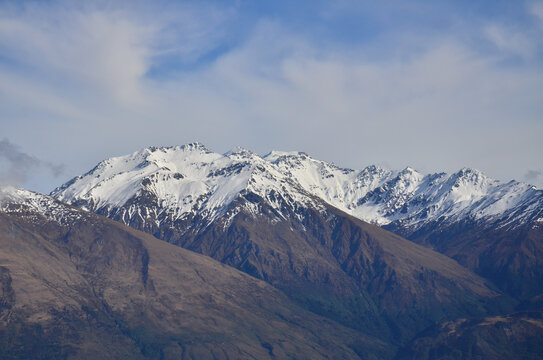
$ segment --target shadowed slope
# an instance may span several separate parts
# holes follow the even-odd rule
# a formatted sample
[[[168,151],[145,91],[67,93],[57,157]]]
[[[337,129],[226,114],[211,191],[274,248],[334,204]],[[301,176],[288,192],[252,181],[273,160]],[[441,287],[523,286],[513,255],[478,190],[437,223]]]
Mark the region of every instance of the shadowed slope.
[[[407,338],[436,321],[467,316],[479,316],[499,310],[502,303],[509,310],[508,300],[489,288],[484,280],[445,256],[411,242],[376,226],[365,223],[331,207],[319,210],[298,208],[295,212],[287,206],[281,208],[284,218],[279,218],[274,208],[266,205],[266,201],[253,194],[246,194],[233,203],[224,220],[218,220],[197,233],[166,239],[187,248],[208,255],[271,283],[311,310],[341,321],[350,326],[386,337],[395,337],[395,342]],[[259,208],[257,215],[249,209]],[[280,196],[275,200],[280,203]]]
[[[406,348],[401,350],[396,358],[400,360],[416,359],[421,360],[456,359],[460,360],[481,359],[512,360],[519,359],[540,359],[543,352],[543,313],[538,312],[518,313],[506,316],[489,317],[480,319],[462,319],[452,322],[440,324],[425,331],[415,338]]]
[[[55,203],[58,222],[24,204],[12,204],[0,214],[0,337],[2,358],[180,358],[184,359],[287,358],[379,358],[391,356],[385,344],[298,308],[281,293],[265,283],[211,259],[171,245],[107,219]]]
[[[401,233],[406,233],[412,241],[432,248],[437,251],[453,258],[471,270],[491,280],[503,291],[520,300],[525,300],[543,293],[543,222],[539,221],[511,226],[504,226],[500,221],[490,225],[475,221],[463,221],[452,225],[434,224],[429,227],[424,227],[412,233],[400,228],[391,227],[391,230]]]

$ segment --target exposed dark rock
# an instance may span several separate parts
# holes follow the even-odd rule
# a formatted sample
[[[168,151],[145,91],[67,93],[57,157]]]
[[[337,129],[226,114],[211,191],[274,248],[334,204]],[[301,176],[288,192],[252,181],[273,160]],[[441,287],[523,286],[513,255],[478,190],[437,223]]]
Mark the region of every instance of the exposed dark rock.
[[[382,342],[301,309],[280,292],[267,284],[208,258],[177,247],[97,215],[81,212],[78,221],[63,225],[36,214],[31,218],[24,214],[14,213],[9,215],[0,212],[0,280],[2,300],[0,323],[0,359],[78,359],[82,358],[183,359],[291,358],[302,359],[337,358],[359,358],[378,359],[391,357],[394,349]]]

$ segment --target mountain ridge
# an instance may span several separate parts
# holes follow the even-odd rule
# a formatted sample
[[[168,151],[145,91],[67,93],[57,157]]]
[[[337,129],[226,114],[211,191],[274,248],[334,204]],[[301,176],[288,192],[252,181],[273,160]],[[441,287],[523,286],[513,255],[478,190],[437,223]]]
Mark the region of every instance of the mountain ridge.
[[[228,210],[231,203],[247,194],[255,194],[272,205],[274,216],[270,221],[286,221],[279,198],[290,208],[314,207],[323,210],[328,206],[332,206],[358,219],[381,226],[414,242],[431,248],[453,258],[464,266],[489,279],[511,295],[524,301],[543,292],[543,265],[536,254],[543,254],[543,190],[527,184],[513,181],[505,183],[491,179],[479,171],[465,168],[451,174],[440,173],[424,175],[409,167],[397,172],[372,165],[358,171],[317,160],[302,152],[287,152],[273,151],[262,157],[246,149],[238,148],[223,154],[214,153],[199,142],[173,147],[149,147],[128,155],[105,160],[83,176],[79,176],[53,191],[51,195],[66,203],[104,215],[161,237],[167,232],[177,237],[199,231],[219,219],[227,219],[223,223],[225,227],[239,210]],[[248,201],[243,204],[254,215],[259,213],[258,203]],[[526,250],[516,256],[514,248],[534,249],[535,253]],[[287,215],[300,218],[303,211],[294,211]]]
[[[223,155],[211,152],[200,143],[170,148],[150,148],[125,156],[104,161],[88,173],[53,192],[56,197],[73,205],[96,212],[167,241],[209,256],[273,284],[319,314],[331,314],[332,318],[351,326],[375,326],[389,337],[404,340],[434,321],[473,312],[482,316],[500,306],[500,293],[488,288],[485,282],[450,259],[369,224],[335,207],[305,188],[293,175],[276,164],[244,149],[231,151]],[[381,321],[388,318],[397,328],[391,329]],[[276,152],[274,161],[285,156]],[[404,298],[403,303],[397,303],[394,298]]]
[[[362,220],[382,226],[397,222],[417,229],[425,224],[424,219],[430,216],[434,218],[445,217],[449,222],[468,216],[476,219],[500,216],[529,202],[528,197],[536,197],[537,205],[543,204],[543,190],[530,185],[514,181],[503,183],[489,178],[477,170],[464,168],[453,174],[438,173],[424,175],[409,167],[399,171],[388,170],[372,165],[360,170],[347,169],[315,159],[302,152],[286,152],[274,151],[262,156],[242,148],[237,148],[222,154],[214,153],[199,142],[173,147],[148,147],[126,156],[111,158],[103,161],[85,175],[74,178],[64,185],[52,191],[51,195],[68,203],[76,200],[87,199],[94,201],[94,207],[101,206],[100,199],[109,204],[120,205],[134,195],[138,184],[131,183],[128,192],[103,195],[97,187],[112,179],[106,179],[101,183],[93,180],[82,185],[82,180],[88,180],[90,174],[100,175],[98,170],[103,170],[102,176],[116,177],[122,182],[123,169],[138,177],[136,168],[151,170],[154,163],[157,176],[161,170],[180,181],[185,175],[168,167],[180,160],[186,163],[192,161],[191,165],[214,165],[216,170],[223,174],[227,171],[240,173],[246,166],[265,166],[267,172],[280,173],[279,180],[294,182],[288,185],[301,187],[305,191]],[[107,172],[107,167],[112,160],[119,169],[116,173]],[[236,194],[242,189],[234,187],[218,189]],[[128,167],[132,161],[138,162],[132,168],[118,167],[123,160]],[[171,206],[176,206],[183,211],[190,210],[179,201]],[[523,214],[515,214],[510,222],[518,221]],[[165,156],[152,159],[157,152],[163,152]],[[206,182],[204,177],[212,174],[199,174],[201,182]],[[175,158],[174,154],[184,153],[185,157]],[[190,154],[199,152],[200,156],[191,158]],[[232,198],[223,199],[226,206]],[[527,221],[543,219],[532,217]],[[147,180],[140,178],[141,183]]]

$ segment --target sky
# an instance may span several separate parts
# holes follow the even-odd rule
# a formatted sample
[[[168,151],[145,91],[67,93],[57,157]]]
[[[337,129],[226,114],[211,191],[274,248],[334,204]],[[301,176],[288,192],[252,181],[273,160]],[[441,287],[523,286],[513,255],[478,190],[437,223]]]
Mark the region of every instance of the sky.
[[[106,158],[130,153],[148,146],[168,146],[200,141],[210,149],[222,153],[239,145],[262,155],[272,150],[301,151],[343,167],[358,169],[374,164],[397,170],[410,166],[422,172],[452,172],[464,167],[477,168],[489,176],[506,182],[514,178],[543,188],[543,1],[461,0],[409,1],[289,0],[185,1],[0,1],[0,183],[9,183],[46,193]]]

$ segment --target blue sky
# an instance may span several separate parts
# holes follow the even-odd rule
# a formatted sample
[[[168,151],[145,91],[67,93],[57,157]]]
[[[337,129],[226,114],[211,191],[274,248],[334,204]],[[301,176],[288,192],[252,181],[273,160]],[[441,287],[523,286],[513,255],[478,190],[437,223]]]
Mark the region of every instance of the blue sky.
[[[125,154],[150,145],[172,145],[198,141],[221,153],[239,145],[260,153],[276,150],[299,150],[346,167],[360,168],[373,163],[399,169],[409,165],[424,172],[453,171],[465,166],[477,168],[500,180],[518,179],[543,186],[543,1],[232,1],[123,1],[0,1],[0,136],[5,151],[13,150],[37,160],[18,177],[19,185],[45,192],[91,167],[104,158]],[[0,148],[0,180],[5,182],[16,165]]]

